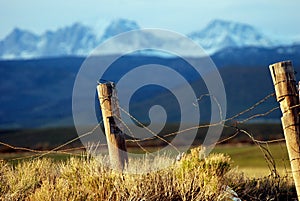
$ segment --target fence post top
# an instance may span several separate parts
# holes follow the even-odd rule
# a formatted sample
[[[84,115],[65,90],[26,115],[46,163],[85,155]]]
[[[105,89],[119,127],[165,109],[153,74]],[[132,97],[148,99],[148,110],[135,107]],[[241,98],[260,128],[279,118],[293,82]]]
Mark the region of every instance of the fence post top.
[[[112,88],[115,88],[116,84],[112,81],[108,81],[104,80],[106,81],[102,83],[102,82],[97,81],[98,86],[99,85],[103,85],[101,86],[105,85]]]
[[[275,67],[279,68],[278,67],[289,69],[288,68],[293,66],[292,63],[292,61],[290,60],[285,60],[287,61],[283,61],[275,63],[269,65],[270,68]]]

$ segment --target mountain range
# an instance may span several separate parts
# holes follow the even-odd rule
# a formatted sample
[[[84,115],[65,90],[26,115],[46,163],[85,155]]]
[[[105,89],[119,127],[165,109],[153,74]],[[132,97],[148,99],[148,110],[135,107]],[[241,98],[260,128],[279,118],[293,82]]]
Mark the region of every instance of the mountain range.
[[[53,31],[47,31],[41,35],[37,35],[25,30],[15,29],[6,37],[0,41],[0,134],[2,129],[21,129],[25,128],[71,126],[73,125],[72,112],[72,92],[77,73],[85,59],[91,50],[109,38],[123,32],[141,28],[135,21],[119,19],[113,21],[104,29],[97,32],[92,28],[78,23]],[[287,44],[273,39],[249,25],[219,20],[215,20],[208,24],[204,29],[187,34],[189,38],[198,43],[210,54],[211,58],[219,69],[226,91],[228,107],[227,116],[232,116],[248,108],[267,95],[273,92],[274,88],[271,80],[268,65],[283,60],[292,60],[296,71],[300,72],[300,43]],[[172,66],[182,72],[197,89],[205,88],[192,72],[187,71],[189,66],[178,57],[161,57],[150,55],[129,55],[114,63],[116,67],[106,75],[105,79],[114,81],[127,68],[148,64],[159,64],[165,66]],[[278,104],[273,97],[270,101],[255,110],[253,114],[264,113]],[[138,42],[144,42],[151,43],[160,41],[177,44],[173,39],[166,40],[159,35],[153,38],[158,41],[148,41],[138,37],[134,39]],[[209,108],[208,104],[204,101],[202,113],[203,122],[209,120],[210,116],[209,111],[204,108]],[[278,110],[263,118],[265,120],[279,120],[281,114]],[[143,100],[157,91],[151,91],[147,96],[140,94],[135,98],[136,102]],[[136,82],[144,78],[138,76],[131,82]],[[103,61],[110,58],[111,54],[103,57]],[[141,111],[143,105],[139,104],[137,111]],[[163,79],[162,75],[153,75]],[[193,58],[197,63],[200,58]],[[167,98],[163,104],[167,105]],[[296,74],[298,80],[300,75]],[[97,83],[95,79],[95,88]]]
[[[96,30],[91,27],[78,23],[61,28],[55,31],[47,31],[40,35],[35,34],[29,31],[16,28],[13,31],[0,41],[0,59],[4,60],[9,59],[25,59],[68,56],[87,56],[93,49],[106,40],[120,33],[141,28],[136,21],[125,19],[117,19],[110,22],[104,30]],[[208,54],[212,55],[227,48],[259,47],[268,48],[272,48],[284,45],[289,46],[292,44],[285,44],[281,41],[274,40],[270,37],[250,25],[235,22],[220,20],[214,20],[201,30],[195,31],[186,35],[188,37],[203,47]],[[135,43],[150,44],[163,41],[166,45],[178,42],[171,39],[167,39],[162,36],[157,36],[153,38],[157,41],[146,40],[138,35],[134,38]],[[107,54],[118,53],[109,51]],[[186,54],[193,54],[188,52]]]
[[[73,124],[72,115],[72,92],[76,76],[85,57],[60,57],[60,58],[25,60],[6,60],[0,61],[0,94],[0,103],[1,107],[0,114],[0,131],[4,128],[11,128],[20,129],[24,128],[69,126]],[[255,67],[257,68],[224,67],[219,70],[226,88],[228,107],[228,116],[232,116],[249,107],[257,101],[271,92],[273,87],[269,73],[267,68]],[[104,79],[115,81],[122,72],[122,67],[131,65],[137,62],[145,64],[150,63],[157,63],[162,65],[171,66],[178,69],[188,67],[180,58],[161,58],[145,56],[133,56],[122,58],[122,62],[118,62],[112,69],[115,69],[105,76]],[[146,97],[144,93],[138,93],[133,97],[139,104],[134,103],[133,106],[137,106],[137,109],[133,110],[135,116],[140,117],[139,111],[144,114],[144,104],[151,97],[157,94],[156,90],[147,91]],[[193,78],[193,72],[182,72],[197,89],[199,95],[207,93],[206,88],[202,82],[198,82],[197,77]],[[210,119],[210,110],[204,109],[211,107],[206,102],[202,111],[201,109],[201,117],[204,122]],[[136,78],[130,82],[140,83],[139,80],[151,75],[146,74]],[[276,104],[274,99],[271,106],[265,105],[267,109],[263,108],[257,113],[262,113]],[[119,100],[123,100],[121,94],[127,95],[122,90],[118,90]],[[80,103],[83,107],[88,104],[84,98]],[[165,103],[169,102],[169,98],[158,98]],[[126,83],[129,89],[135,84],[130,83]],[[164,78],[164,75],[157,74],[155,77]],[[98,103],[95,103],[95,108],[99,109]],[[278,117],[278,115],[268,117],[273,118]],[[97,83],[95,79],[95,90]],[[153,97],[153,101],[157,100]],[[148,115],[141,115],[147,117]]]

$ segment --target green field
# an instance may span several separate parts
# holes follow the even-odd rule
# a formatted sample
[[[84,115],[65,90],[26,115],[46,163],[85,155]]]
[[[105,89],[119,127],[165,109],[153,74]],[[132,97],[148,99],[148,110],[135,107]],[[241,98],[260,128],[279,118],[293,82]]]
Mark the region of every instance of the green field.
[[[228,141],[224,144],[219,145],[214,148],[213,153],[224,153],[229,155],[233,162],[233,166],[244,172],[247,176],[254,177],[260,177],[270,175],[270,170],[266,161],[263,153],[258,146],[254,145],[249,137],[243,133],[239,133],[238,135]],[[14,146],[23,147],[39,150],[49,150],[73,139],[78,137],[75,129],[70,127],[68,128],[55,128],[12,131],[4,130],[0,132],[0,141]],[[281,125],[276,123],[263,123],[265,124],[257,123],[255,124],[243,124],[239,125],[239,128],[250,132],[253,137],[258,140],[270,140],[283,138]],[[277,171],[282,175],[286,175],[290,170],[286,148],[284,143],[275,143],[264,146],[271,151],[270,152],[275,161]],[[0,159],[4,159],[10,163],[16,163],[19,161],[14,159],[21,157],[29,157],[24,159],[26,160],[31,159],[30,155],[39,156],[39,154],[33,153],[24,153],[14,149],[0,145]],[[161,145],[159,140],[148,142],[141,144],[147,148],[145,149],[152,151]],[[70,157],[70,155],[62,154],[47,154],[47,156],[57,161],[64,161]],[[236,129],[229,127],[225,127],[221,139],[225,139],[233,135]],[[82,146],[81,142],[77,140],[62,149]],[[128,150],[134,152],[141,152],[137,149],[137,145],[128,143]],[[77,151],[76,154],[83,155],[82,151]],[[199,130],[199,134],[206,131],[205,129]],[[201,138],[195,139],[201,143]]]
[[[270,170],[266,161],[263,153],[259,147],[255,145],[247,144],[231,144],[229,145],[218,145],[213,149],[212,153],[222,153],[226,154],[230,156],[233,162],[233,166],[238,168],[238,170],[243,171],[247,176],[254,177],[259,177],[266,176],[270,174]],[[276,143],[265,147],[269,149],[275,161],[277,171],[282,175],[285,175],[290,172],[290,167],[286,147],[284,143]],[[12,163],[17,163],[18,160],[13,159],[20,158],[24,158],[25,161],[32,158],[29,156],[34,156],[33,158],[39,156],[41,154],[29,153],[1,153],[0,158],[1,158]],[[44,157],[49,157],[57,161],[63,161],[68,159],[71,155],[63,154],[49,154]],[[84,155],[84,152],[77,152],[76,155]]]
[[[237,166],[239,170],[243,171],[249,176],[259,177],[269,175],[270,171],[268,167],[268,164],[265,159],[263,153],[258,146],[254,145],[236,144],[238,145],[224,145],[215,147],[213,151],[215,153],[225,153],[229,155],[234,163],[234,166]],[[282,144],[274,144],[266,146],[270,151],[275,161],[277,171],[282,175],[290,172],[290,167],[289,163],[287,150],[285,144],[281,143]]]
[[[124,172],[113,171],[105,165],[108,159],[102,156],[96,157],[78,157],[62,155],[51,155],[31,160],[21,160],[13,161],[12,158],[26,156],[26,153],[20,154],[1,155],[11,159],[0,160],[0,200],[69,200],[177,200],[232,200],[236,195],[243,200],[295,200],[296,194],[291,177],[268,175],[268,170],[263,157],[257,147],[249,145],[235,146],[223,146],[216,147],[215,152],[221,152],[226,154],[212,153],[206,158],[199,157],[204,151],[199,147],[193,149],[176,163],[173,156],[162,155],[152,158],[130,158]],[[269,150],[274,151],[274,156],[281,158],[279,149],[280,145],[271,145]],[[254,175],[254,171],[260,169],[266,172],[262,177],[250,177],[246,174]],[[249,172],[245,174],[236,168],[236,165]],[[168,162],[170,166],[161,169]],[[231,161],[230,155],[235,161]],[[232,194],[232,190],[238,194]]]

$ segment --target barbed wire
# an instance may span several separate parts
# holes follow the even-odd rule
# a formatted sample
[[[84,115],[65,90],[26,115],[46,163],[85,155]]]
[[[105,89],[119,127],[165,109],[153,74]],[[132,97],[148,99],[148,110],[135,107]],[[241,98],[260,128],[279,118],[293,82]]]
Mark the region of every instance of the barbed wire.
[[[260,100],[254,104],[250,107],[233,116],[220,121],[215,123],[195,126],[174,132],[169,133],[162,136],[157,135],[156,133],[142,123],[136,118],[124,109],[117,104],[117,108],[116,109],[127,115],[139,125],[153,136],[141,139],[137,139],[135,135],[127,124],[120,118],[116,115],[119,122],[125,127],[129,134],[133,139],[126,139],[126,142],[131,142],[136,143],[138,147],[146,153],[151,153],[140,143],[152,140],[160,140],[169,145],[177,152],[180,153],[177,147],[164,138],[167,138],[173,136],[184,133],[191,130],[210,127],[215,126],[224,125],[224,127],[233,128],[234,130],[233,134],[223,139],[219,140],[216,144],[219,144],[227,142],[242,133],[246,135],[252,142],[258,146],[264,155],[266,161],[270,170],[276,175],[278,174],[276,171],[276,164],[268,146],[268,144],[282,142],[286,141],[284,138],[268,140],[263,141],[255,139],[251,133],[245,130],[240,128],[236,125],[228,125],[228,122],[235,120],[239,124],[245,123],[253,119],[269,115],[270,113],[279,109],[278,106],[271,109],[263,113],[255,114],[244,119],[239,121],[236,120],[239,117],[253,110],[266,101],[270,98],[274,96],[274,93],[271,93]],[[83,153],[79,154],[74,151],[83,150],[87,148],[85,146],[62,149],[66,146],[82,138],[93,134],[102,122],[101,120],[94,128],[87,132],[82,134],[77,137],[70,140],[52,149],[48,150],[40,150],[32,149],[24,147],[20,147],[11,145],[4,142],[0,142],[0,145],[4,146],[17,151],[21,151],[31,153],[35,154],[11,159],[9,160],[19,160],[29,158],[33,158],[37,159],[45,156],[51,154],[83,155]],[[212,97],[215,102],[219,107],[220,117],[222,117],[222,113],[221,106],[218,102],[216,98],[208,94],[204,94],[197,99],[197,101],[201,101],[203,97],[208,96]],[[103,146],[107,147],[107,144],[98,144],[97,147]],[[115,93],[112,98],[117,98]],[[299,105],[292,107],[299,107]],[[119,101],[113,101],[117,103]]]
[[[257,102],[255,104],[241,112],[227,119],[227,121],[229,121],[235,119],[240,116],[254,109],[266,101],[270,98],[276,95],[274,94],[276,93],[272,93],[268,95],[264,97],[264,98]]]
[[[119,118],[119,120],[126,128],[129,133],[130,133],[131,137],[136,138],[136,137],[129,127],[122,119],[117,116],[115,116],[118,120]],[[150,153],[147,149],[142,146],[139,142],[136,142],[136,143],[138,146],[139,147],[146,153]]]
[[[240,116],[254,109],[274,95],[274,93],[271,93],[247,109],[231,117],[224,120],[222,120],[216,123],[200,125],[191,127],[178,131],[177,131],[170,133],[164,135],[164,137],[170,137],[179,134],[184,133],[188,131],[203,128],[207,128],[209,127],[222,125],[227,122],[231,121]],[[258,117],[261,117],[266,116],[272,112],[280,108],[277,106],[264,113],[258,114],[253,115],[249,117],[242,121],[237,121],[237,123],[244,123]],[[156,135],[151,137],[135,140],[137,139],[129,139],[126,141],[135,142],[139,142],[153,140],[157,138]],[[119,107],[120,110],[124,112],[128,116],[136,121],[138,121],[137,119],[124,109],[121,107]],[[212,95],[205,94],[201,96],[196,100],[200,100],[205,96],[210,96]],[[220,105],[216,99],[214,99],[218,106],[219,107],[219,111],[221,111],[221,106]],[[147,127],[141,123],[142,122],[136,122],[143,127]],[[222,114],[221,112],[219,113]]]
[[[53,152],[54,151],[58,150],[63,147],[64,147],[69,144],[70,144],[75,141],[91,134],[95,132],[94,131],[100,126],[100,123],[98,123],[92,130],[80,135],[77,137],[71,140],[70,140],[63,144],[54,148],[49,151],[38,156],[37,158],[39,158],[43,156],[47,155]]]
[[[124,112],[126,114],[131,118],[138,124],[146,130],[156,138],[168,144],[169,145],[175,150],[179,153],[180,153],[180,152],[177,147],[172,144],[162,137],[161,137],[158,135],[153,131],[138,120],[128,112],[121,107],[119,105],[120,110]]]
[[[281,107],[278,106],[276,107],[275,107],[264,113],[256,114],[241,121],[238,121],[238,123],[244,123],[255,118],[260,117],[266,116],[274,111],[279,109]]]
[[[2,142],[0,142],[1,145],[5,146],[14,150],[24,151],[36,153],[35,155],[34,155],[19,157],[11,159],[9,160],[20,160],[28,158],[40,158],[47,155],[52,154],[60,154],[75,155],[79,155],[73,152],[71,153],[68,151],[73,151],[79,148],[70,148],[63,150],[58,150],[70,144],[75,141],[91,134],[98,128],[101,123],[100,121],[92,130],[80,135],[79,136],[68,141],[50,150],[38,150],[22,147],[15,146]],[[79,147],[80,149],[83,147]],[[101,145],[104,146],[104,144]]]
[[[262,99],[257,102],[253,105],[245,110],[229,118],[222,120],[222,111],[221,106],[215,97],[208,94],[204,94],[197,99],[197,101],[201,101],[203,97],[207,96],[212,97],[214,101],[215,101],[219,108],[220,117],[221,121],[216,123],[196,126],[185,129],[167,134],[163,135],[163,138],[157,135],[142,123],[136,118],[124,109],[119,106],[119,110],[120,110],[127,115],[142,127],[149,131],[154,136],[150,137],[141,139],[128,139],[127,142],[134,142],[139,144],[139,147],[141,147],[140,142],[158,139],[162,140],[166,142],[164,139],[171,136],[186,132],[190,130],[208,127],[222,125],[224,124],[224,127],[231,127],[235,128],[234,134],[230,136],[215,143],[216,144],[220,144],[229,141],[237,136],[241,133],[243,133],[251,139],[254,144],[259,147],[259,148],[263,154],[265,160],[269,169],[273,175],[273,176],[278,177],[279,175],[276,168],[276,163],[274,158],[270,150],[269,145],[270,143],[281,142],[285,141],[284,137],[280,139],[266,140],[264,141],[255,139],[251,133],[243,129],[241,129],[237,126],[229,126],[224,123],[234,120],[238,117],[247,113],[251,111],[275,95],[273,92]],[[247,122],[258,117],[262,117],[268,115],[274,111],[279,109],[279,106],[277,106],[263,113],[253,115],[244,119],[245,120],[236,121],[239,125]],[[127,127],[131,134],[134,134],[130,130],[128,126],[123,122],[122,123]],[[170,145],[172,145],[171,143],[167,142]]]

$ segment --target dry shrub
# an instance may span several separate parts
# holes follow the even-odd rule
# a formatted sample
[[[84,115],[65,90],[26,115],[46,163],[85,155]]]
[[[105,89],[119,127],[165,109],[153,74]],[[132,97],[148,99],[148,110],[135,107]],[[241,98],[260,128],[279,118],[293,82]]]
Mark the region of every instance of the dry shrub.
[[[234,189],[242,200],[258,200],[256,201],[265,200],[276,200],[280,201],[285,200],[289,200],[293,201],[297,200],[297,196],[295,187],[293,183],[293,179],[289,176],[268,176],[260,178],[250,178],[246,177],[240,172],[234,169],[235,170],[231,170],[227,176],[227,180],[228,184]]]
[[[247,200],[279,200],[285,198],[291,199],[295,194],[291,187],[292,185],[287,178],[270,178],[250,179],[245,177],[241,173],[231,169],[231,161],[228,156],[221,154],[213,154],[205,158],[201,157],[203,151],[199,148],[193,150],[178,162],[167,168],[142,174],[132,174],[115,172],[106,167],[99,161],[107,159],[103,158],[78,158],[72,157],[64,162],[55,162],[46,158],[24,162],[21,162],[14,166],[0,160],[0,200],[63,200],[155,200],[232,200],[232,196],[231,190],[236,191],[240,198]],[[151,161],[132,159],[130,160],[131,168],[149,168],[144,164],[150,164],[153,162],[162,166],[163,161],[172,160],[166,156],[162,156]]]

